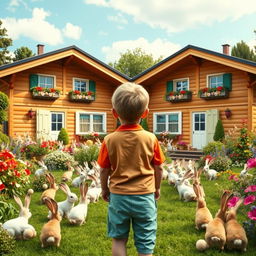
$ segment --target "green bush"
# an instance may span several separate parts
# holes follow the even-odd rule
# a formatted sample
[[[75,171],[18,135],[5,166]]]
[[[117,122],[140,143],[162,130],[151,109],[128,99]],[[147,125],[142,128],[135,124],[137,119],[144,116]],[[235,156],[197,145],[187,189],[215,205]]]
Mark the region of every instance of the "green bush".
[[[64,145],[68,145],[69,143],[69,137],[66,129],[65,128],[61,128],[61,129],[60,131],[57,139],[58,141],[62,141]]]
[[[9,144],[10,141],[8,136],[3,133],[0,131],[0,144],[4,143],[5,144]]]
[[[88,162],[91,169],[90,161],[91,162],[97,160],[99,152],[99,148],[96,144],[87,147],[84,147],[78,150],[74,153],[74,157],[75,161],[76,161],[81,165],[83,165],[84,162]]]
[[[18,212],[14,206],[10,203],[5,201],[4,199],[0,197],[0,222],[4,223],[6,221],[10,219],[15,217],[15,216]]]
[[[68,168],[66,163],[69,161],[71,162],[71,165],[74,165],[74,158],[68,153],[58,150],[55,151],[49,154],[44,158],[44,162],[49,170],[67,170]]]
[[[219,172],[222,172],[227,170],[230,169],[232,162],[230,158],[226,156],[220,156],[216,157],[213,161],[213,162],[210,166],[210,168],[215,170]]]
[[[1,123],[8,120],[8,118],[7,111],[5,110],[1,110],[0,108],[0,123]]]
[[[8,96],[4,93],[2,92],[0,92],[0,110],[6,110],[8,108],[9,102]]]
[[[43,184],[48,184],[48,180],[47,182],[46,178],[45,175],[41,176],[38,178],[34,179],[33,183],[32,181],[32,186],[33,190],[37,192],[41,192],[44,191]]]
[[[16,245],[15,241],[13,237],[9,235],[7,231],[3,229],[3,228],[0,224],[0,255],[9,254],[14,252],[15,246]]]
[[[204,155],[214,155],[219,152],[222,151],[224,151],[222,150],[226,148],[225,147],[223,143],[219,141],[215,141],[213,142],[209,142],[204,148],[203,146],[203,151]]]
[[[214,141],[222,141],[224,139],[225,135],[224,128],[221,120],[219,119],[216,126],[214,135],[213,137]]]
[[[143,118],[143,120],[142,118],[140,124],[144,130],[149,131],[147,120],[147,118]]]
[[[49,153],[50,151],[48,147],[42,147],[40,143],[36,143],[34,144],[30,144],[28,145],[23,148],[22,147],[22,151],[25,153],[25,157],[28,159],[32,159],[34,157],[43,156]]]

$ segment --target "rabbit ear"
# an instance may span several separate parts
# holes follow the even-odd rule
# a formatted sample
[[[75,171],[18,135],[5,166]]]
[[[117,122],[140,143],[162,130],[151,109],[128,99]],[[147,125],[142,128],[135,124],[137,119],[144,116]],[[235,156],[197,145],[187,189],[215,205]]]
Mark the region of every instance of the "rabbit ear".
[[[208,165],[209,164],[209,160],[208,157],[205,161],[205,165]]]
[[[228,200],[232,197],[232,193],[229,191],[224,191],[223,195],[222,193],[221,202],[221,207],[220,207],[222,212],[224,212],[222,213],[226,212],[228,205],[227,207]]]
[[[198,198],[199,198],[199,194],[198,187],[197,185],[193,184],[193,188],[195,193],[197,197]]]
[[[203,170],[201,167],[198,171],[197,169],[198,177],[198,179],[201,175]]]
[[[50,203],[52,208],[52,212],[54,216],[56,216],[58,212],[58,205],[56,201],[54,199],[50,198]]]
[[[31,201],[31,196],[32,195],[28,194],[25,196],[24,207],[28,209]]]
[[[88,191],[88,184],[86,183],[84,184],[83,185],[83,198],[85,198]]]
[[[50,198],[46,197],[44,198],[44,202],[50,211],[53,212],[52,205]]]
[[[61,183],[60,185],[59,183],[59,188],[66,194],[68,194],[67,188],[65,183]]]
[[[14,195],[14,199],[16,203],[21,207],[19,208],[23,208],[23,204],[21,200],[18,196]]]

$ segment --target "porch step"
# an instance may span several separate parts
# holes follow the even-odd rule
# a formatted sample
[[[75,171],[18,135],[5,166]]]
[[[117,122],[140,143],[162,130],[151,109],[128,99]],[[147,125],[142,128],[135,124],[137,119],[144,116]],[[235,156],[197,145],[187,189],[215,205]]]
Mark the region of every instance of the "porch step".
[[[173,159],[173,160],[180,159],[191,160],[189,159],[195,160],[199,160],[203,155],[203,151],[197,150],[176,150],[172,151],[168,151],[168,153],[169,157]]]

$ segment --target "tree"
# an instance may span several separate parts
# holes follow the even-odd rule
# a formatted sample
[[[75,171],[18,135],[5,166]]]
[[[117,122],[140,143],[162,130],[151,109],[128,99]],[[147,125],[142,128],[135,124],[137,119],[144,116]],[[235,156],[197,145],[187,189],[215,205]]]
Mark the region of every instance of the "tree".
[[[224,139],[225,135],[224,128],[221,120],[219,119],[216,126],[214,135],[213,137],[214,141],[222,141]]]
[[[65,128],[61,128],[60,132],[59,132],[57,140],[60,141],[64,142],[63,143],[63,145],[68,145],[69,143],[69,137],[66,129]]]
[[[15,58],[14,56],[13,61],[16,61],[21,60],[25,58],[31,57],[35,55],[32,51],[32,50],[25,46],[23,46],[19,48],[14,51]]]
[[[242,40],[242,41],[237,43],[233,48],[232,46],[231,55],[234,56],[241,58],[246,59],[253,61],[256,61],[256,55],[252,49]]]
[[[9,54],[9,50],[8,52],[7,48],[12,45],[12,39],[7,37],[7,30],[5,28],[1,28],[2,24],[2,22],[0,19],[0,65],[6,64],[12,61],[12,59],[10,55]]]
[[[156,60],[154,60],[152,54],[146,54],[141,48],[137,48],[133,50],[127,50],[125,53],[121,53],[119,60],[114,62],[115,63],[109,63],[109,65],[130,77],[133,77],[162,60],[162,56],[160,57]]]

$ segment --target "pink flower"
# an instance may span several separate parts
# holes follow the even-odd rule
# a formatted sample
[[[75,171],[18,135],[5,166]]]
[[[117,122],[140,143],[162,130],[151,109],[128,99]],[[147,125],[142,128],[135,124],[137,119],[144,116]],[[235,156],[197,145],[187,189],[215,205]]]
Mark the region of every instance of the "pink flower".
[[[231,198],[228,202],[228,206],[229,208],[234,207],[240,198],[235,196]]]
[[[244,205],[247,205],[252,203],[256,200],[256,196],[254,195],[251,195],[247,196],[244,200]]]
[[[252,158],[247,161],[247,165],[249,169],[252,168],[256,167],[256,158]]]
[[[253,210],[247,213],[247,215],[250,219],[255,220],[256,220],[256,209],[253,209]]]
[[[235,175],[231,175],[231,177],[230,175],[228,179],[231,180],[233,180],[237,182],[238,180],[239,182],[239,178]]]
[[[248,186],[244,191],[245,192],[256,192],[256,185],[250,185],[252,186]]]

